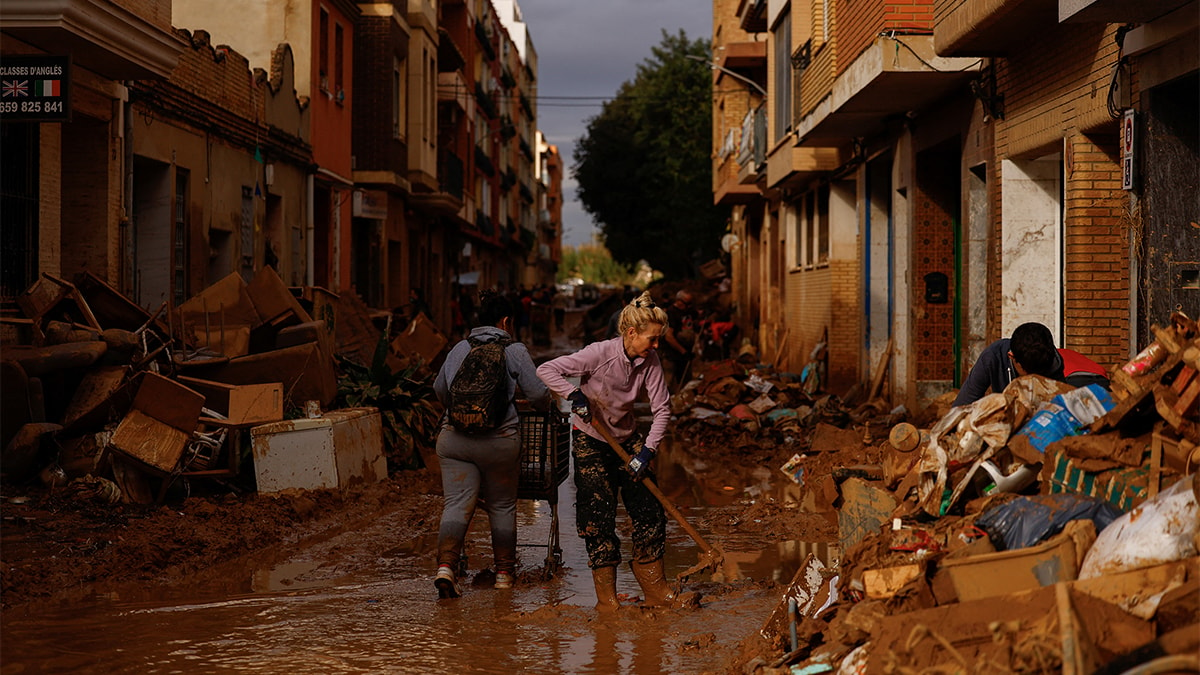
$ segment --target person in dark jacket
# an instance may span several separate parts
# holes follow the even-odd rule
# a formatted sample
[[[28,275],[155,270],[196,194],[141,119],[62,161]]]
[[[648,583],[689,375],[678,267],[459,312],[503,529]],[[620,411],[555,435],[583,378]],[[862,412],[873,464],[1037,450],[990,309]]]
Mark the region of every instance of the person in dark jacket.
[[[537,375],[535,366],[524,344],[512,341],[504,350],[509,379],[507,383],[509,405],[505,418],[493,432],[470,434],[457,431],[445,417],[436,443],[443,485],[444,503],[438,534],[438,568],[434,583],[441,598],[459,597],[461,593],[457,574],[463,543],[479,499],[483,498],[489,518],[496,574],[495,587],[501,589],[512,588],[516,566],[516,510],[520,465],[519,415],[513,403],[518,385],[534,407],[546,410],[550,401],[550,392]],[[510,331],[516,310],[503,295],[484,292],[477,312],[481,325],[472,329],[468,337],[485,342],[500,340],[511,341]],[[445,407],[450,408],[450,386],[472,347],[465,338],[449,352],[434,382],[434,392]]]
[[[1029,322],[1016,327],[1011,338],[998,339],[986,348],[972,367],[953,404],[957,406],[967,405],[985,396],[990,391],[1000,393],[1016,377],[1029,374],[1037,374],[1078,387],[1096,383],[1108,388],[1109,382],[1104,368],[1075,350],[1055,348],[1050,329],[1038,322]]]

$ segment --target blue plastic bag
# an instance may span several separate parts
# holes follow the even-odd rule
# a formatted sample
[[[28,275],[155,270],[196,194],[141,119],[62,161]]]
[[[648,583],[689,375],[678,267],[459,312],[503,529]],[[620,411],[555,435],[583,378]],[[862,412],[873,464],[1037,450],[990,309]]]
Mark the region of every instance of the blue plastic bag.
[[[1021,497],[988,510],[976,518],[975,525],[987,532],[997,551],[1012,550],[1033,546],[1061,532],[1070,521],[1085,519],[1093,520],[1097,534],[1124,513],[1105,500],[1081,495],[1064,493],[1060,494]]]

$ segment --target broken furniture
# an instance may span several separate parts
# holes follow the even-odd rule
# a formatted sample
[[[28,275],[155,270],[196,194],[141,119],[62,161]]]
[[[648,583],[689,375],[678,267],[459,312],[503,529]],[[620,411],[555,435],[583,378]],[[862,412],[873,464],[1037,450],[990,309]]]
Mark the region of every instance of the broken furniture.
[[[203,395],[185,386],[156,373],[146,372],[143,377],[133,401],[133,405],[118,426],[109,442],[108,448],[116,451],[123,456],[133,460],[151,473],[164,478],[159,494],[159,502],[182,465],[181,461],[192,440],[204,403]]]

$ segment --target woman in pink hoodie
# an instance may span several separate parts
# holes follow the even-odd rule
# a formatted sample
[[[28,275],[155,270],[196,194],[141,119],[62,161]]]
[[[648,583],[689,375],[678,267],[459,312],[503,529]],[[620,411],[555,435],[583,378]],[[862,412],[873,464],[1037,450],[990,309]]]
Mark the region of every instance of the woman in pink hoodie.
[[[621,560],[620,543],[616,533],[615,521],[618,493],[633,524],[633,573],[644,593],[647,606],[668,605],[673,598],[663,572],[666,519],[664,509],[641,480],[643,476],[653,477],[648,468],[666,431],[670,416],[669,397],[657,348],[668,321],[666,312],[655,304],[647,291],[621,310],[617,337],[590,344],[577,352],[554,359],[538,367],[537,374],[552,392],[571,401],[575,429],[573,449],[578,534],[584,539],[595,584],[598,610],[607,611],[620,607],[616,595],[616,569]],[[636,431],[634,403],[643,395],[649,398],[653,420],[644,441]],[[592,423],[595,416],[633,458],[624,464]],[[579,378],[576,388],[567,378]]]

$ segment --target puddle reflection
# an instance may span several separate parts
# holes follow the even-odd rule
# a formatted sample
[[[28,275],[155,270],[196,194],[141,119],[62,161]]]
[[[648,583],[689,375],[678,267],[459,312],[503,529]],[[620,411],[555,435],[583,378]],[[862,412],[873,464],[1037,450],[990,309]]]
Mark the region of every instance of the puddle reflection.
[[[717,671],[742,638],[756,631],[778,599],[778,591],[751,588],[705,598],[701,611],[645,614],[633,607],[607,619],[598,619],[583,543],[575,533],[573,483],[568,478],[558,493],[559,538],[564,566],[555,578],[544,581],[526,574],[511,592],[470,585],[460,600],[438,600],[431,580],[435,567],[436,531],[400,542],[393,533],[407,530],[396,514],[383,514],[364,529],[345,532],[299,550],[274,552],[278,558],[231,569],[163,597],[159,588],[133,588],[71,604],[0,616],[5,658],[0,673],[169,673],[223,670],[266,675],[304,673],[649,673]],[[659,467],[661,486],[693,524],[700,524],[709,509],[767,496],[785,503],[799,503],[798,487],[772,485],[770,471],[755,471],[751,486],[727,484],[712,471],[696,469],[668,444]],[[722,542],[738,576],[787,583],[811,550],[828,563],[837,551],[794,541],[745,552],[736,551],[736,533]],[[521,572],[531,572],[542,566],[554,519],[546,501],[521,500],[518,511]],[[666,569],[671,578],[698,561],[699,550],[683,530],[671,522]],[[466,548],[472,577],[491,562],[486,513],[478,512]],[[641,591],[626,567],[618,575],[618,592],[637,596]],[[629,557],[629,525],[622,512],[618,527]],[[700,528],[706,539],[723,540]]]

